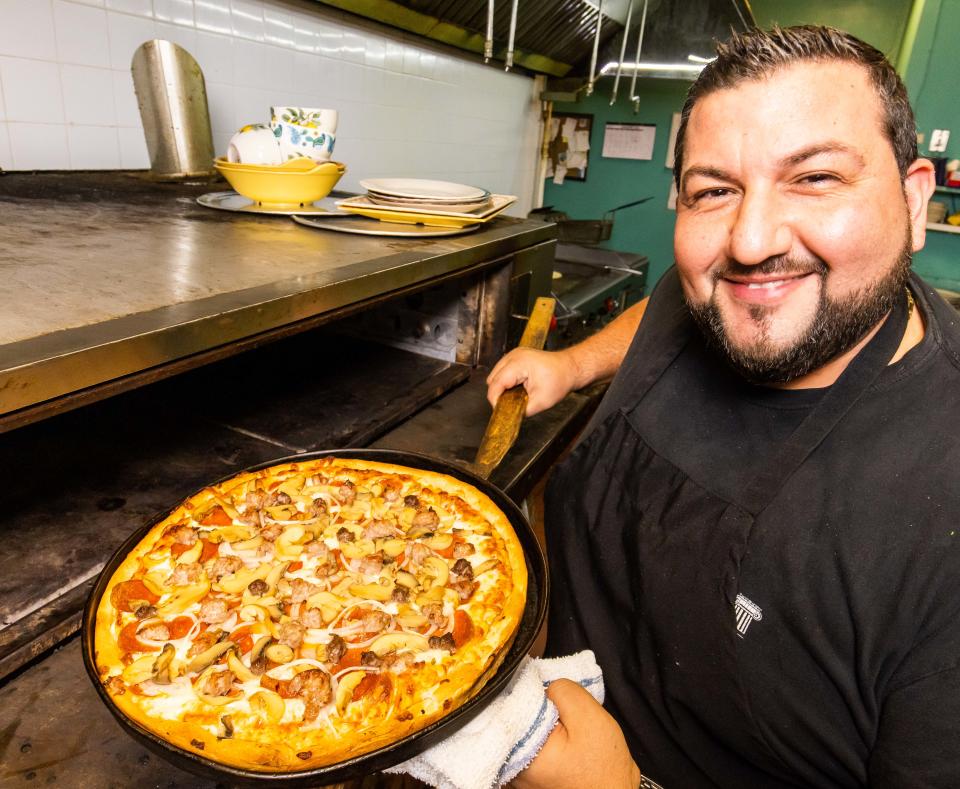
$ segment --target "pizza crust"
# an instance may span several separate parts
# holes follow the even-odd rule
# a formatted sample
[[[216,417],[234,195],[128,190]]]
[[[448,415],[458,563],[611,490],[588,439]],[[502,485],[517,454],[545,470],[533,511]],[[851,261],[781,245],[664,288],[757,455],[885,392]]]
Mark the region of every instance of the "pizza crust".
[[[264,772],[298,771],[331,765],[398,741],[442,718],[471,698],[496,671],[510,647],[526,603],[527,573],[523,549],[508,519],[489,497],[473,486],[443,474],[380,462],[330,456],[243,473],[193,495],[155,525],[119,565],[103,593],[96,615],[95,662],[114,703],[133,722],[175,745],[226,765]],[[235,526],[254,518],[244,504],[247,494],[282,490],[286,481],[305,479],[299,497],[325,498],[328,515],[300,528],[287,519],[285,529],[313,529],[315,538],[334,545],[330,532],[338,526],[350,532],[336,550],[361,551],[366,527],[380,517],[404,532],[402,553],[392,558],[381,548],[383,586],[393,582],[396,591],[401,571],[418,578],[417,601],[388,604],[351,597],[325,630],[350,629],[358,615],[381,611],[392,619],[388,629],[372,638],[398,631],[404,605],[423,619],[424,600],[438,580],[423,571],[445,561],[451,580],[442,590],[445,624],[434,633],[461,639],[452,654],[440,648],[416,649],[404,646],[383,656],[384,667],[340,667],[303,657],[307,642],[299,647],[289,669],[275,663],[256,681],[240,682],[236,675],[229,695],[213,697],[217,705],[199,699],[195,687],[199,674],[185,671],[187,644],[173,638],[180,677],[163,687],[152,680],[121,685],[122,672],[133,661],[149,662],[148,653],[125,651],[121,631],[142,629],[133,613],[117,609],[114,595],[127,607],[141,601],[124,602],[125,582],[140,581],[162,592],[154,607],[163,612],[177,594],[201,595],[178,615],[196,616],[204,602],[223,597],[219,583],[208,577],[186,587],[157,586],[157,578],[179,566],[171,551],[171,529],[187,524],[205,543],[220,530],[230,535],[231,525],[198,524],[196,519],[220,508]],[[304,721],[306,702],[300,698],[285,698],[280,723],[270,723],[250,701],[262,682],[314,667],[330,674],[332,698],[313,721]],[[386,489],[399,484],[404,496],[418,495],[420,510],[439,512],[439,525],[425,536],[402,522],[412,508],[386,502]],[[456,587],[455,561],[428,546],[442,544],[453,534],[455,549],[469,542],[470,583]],[[275,636],[308,603],[288,603],[278,621],[252,622],[268,633],[251,636],[254,644]],[[356,516],[355,503],[341,504],[329,492],[347,479],[369,505],[359,521],[341,519]],[[286,543],[260,541],[265,563],[284,564],[277,558]],[[224,540],[203,567],[206,576],[215,561],[245,542]],[[366,682],[340,710],[336,702],[339,687]],[[338,554],[342,577],[361,579],[351,568],[366,565]],[[326,581],[308,575],[309,560],[297,572],[304,583],[322,585]],[[344,589],[348,582],[332,575],[325,588]],[[450,601],[473,587],[474,591],[456,606]],[[230,633],[240,632],[246,621],[237,618]],[[244,554],[244,572],[255,562]],[[235,650],[232,655],[248,662],[253,650],[240,657]],[[459,630],[465,612],[470,624]],[[220,672],[223,655],[211,671]],[[153,700],[140,694],[160,692]],[[247,612],[240,603],[232,611]],[[427,556],[418,565],[412,557]],[[471,572],[485,568],[476,579]]]

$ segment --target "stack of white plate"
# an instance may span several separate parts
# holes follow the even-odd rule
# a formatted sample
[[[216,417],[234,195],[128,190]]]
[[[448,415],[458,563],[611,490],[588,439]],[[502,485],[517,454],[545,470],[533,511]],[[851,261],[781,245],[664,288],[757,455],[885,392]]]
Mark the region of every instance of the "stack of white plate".
[[[402,178],[363,179],[360,184],[367,192],[367,198],[370,202],[393,210],[414,209],[464,213],[469,212],[480,211],[491,205],[491,193],[481,188],[449,182],[423,179]]]

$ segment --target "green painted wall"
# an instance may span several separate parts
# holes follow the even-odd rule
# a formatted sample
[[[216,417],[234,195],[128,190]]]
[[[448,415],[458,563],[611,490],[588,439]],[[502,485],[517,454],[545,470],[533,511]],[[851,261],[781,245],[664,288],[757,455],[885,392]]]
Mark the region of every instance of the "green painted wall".
[[[653,194],[651,202],[616,213],[610,241],[603,244],[606,248],[647,255],[650,259],[649,286],[673,263],[673,231],[675,212],[667,208],[672,175],[665,162],[672,114],[681,108],[689,82],[649,78],[638,80],[638,93],[641,97],[639,114],[634,115],[632,103],[621,98],[613,108],[608,105],[614,80],[605,78],[600,80],[593,95],[574,104],[554,104],[554,112],[592,113],[593,121],[587,179],[583,182],[568,180],[560,187],[548,180],[545,186],[544,204],[566,212],[572,219],[599,219],[605,211]],[[652,161],[601,158],[604,122],[647,123],[657,125]],[[629,93],[629,87],[620,82],[620,97]]]
[[[960,158],[960,91],[957,86],[958,65],[956,55],[956,40],[960,32],[960,2],[953,0],[917,0],[922,11],[908,61],[905,65],[905,80],[917,120],[918,131],[924,136],[920,147],[921,154]],[[926,247],[915,256],[914,268],[934,285],[960,291],[960,235],[928,231]],[[935,128],[951,130],[951,136],[945,153],[930,154],[926,147]],[[945,202],[951,211],[960,210],[960,199],[951,199],[944,195],[935,195],[934,199]]]
[[[912,4],[911,0],[751,0],[751,7],[758,26],[767,27],[777,24],[784,26],[803,24],[827,24],[850,32],[881,50],[892,62],[896,62]]]

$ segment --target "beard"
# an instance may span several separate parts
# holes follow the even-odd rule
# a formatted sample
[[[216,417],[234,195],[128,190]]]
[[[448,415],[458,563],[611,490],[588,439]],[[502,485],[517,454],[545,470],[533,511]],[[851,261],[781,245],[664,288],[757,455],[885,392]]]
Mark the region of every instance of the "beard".
[[[881,278],[842,298],[832,298],[827,295],[826,281],[829,268],[820,258],[798,260],[783,256],[771,258],[758,265],[746,266],[732,260],[714,275],[715,281],[727,275],[815,274],[820,277],[820,298],[811,324],[791,343],[785,346],[776,346],[769,336],[771,310],[762,306],[751,307],[750,316],[759,328],[759,337],[748,345],[736,346],[731,343],[715,296],[705,304],[694,304],[685,296],[690,313],[709,345],[743,378],[755,384],[784,384],[818,369],[854,346],[888,314],[905,288],[912,259],[909,236],[893,266]]]

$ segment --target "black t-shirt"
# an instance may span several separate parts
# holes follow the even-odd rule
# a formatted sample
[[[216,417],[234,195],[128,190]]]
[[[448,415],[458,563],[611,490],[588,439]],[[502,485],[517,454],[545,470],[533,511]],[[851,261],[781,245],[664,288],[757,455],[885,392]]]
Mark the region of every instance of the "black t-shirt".
[[[775,778],[752,786],[882,787],[905,789],[960,787],[960,393],[960,316],[915,276],[910,285],[926,327],[924,340],[882,375],[786,483],[753,523],[737,582],[746,606],[730,612],[731,627],[744,625],[736,644],[736,671],[750,712],[741,723],[764,757],[742,756]],[[634,427],[651,450],[719,500],[736,503],[747,485],[818,401],[823,390],[786,391],[750,386],[737,377],[697,337],[683,350],[630,415]],[[594,427],[630,400],[631,384],[683,310],[675,271],[667,274],[655,293],[631,349],[593,423]],[[745,786],[725,779],[736,770],[711,776],[710,757],[695,738],[683,743],[683,728],[674,726],[672,734],[704,775],[702,786]],[[612,710],[624,710],[637,703],[637,687],[607,687]],[[669,789],[687,789],[691,783],[671,783],[671,766],[661,761],[652,777]],[[627,735],[635,754],[644,750],[644,725],[632,723]],[[641,499],[658,491],[631,491]],[[679,763],[674,776],[691,775]],[[574,527],[548,523],[549,529]]]

